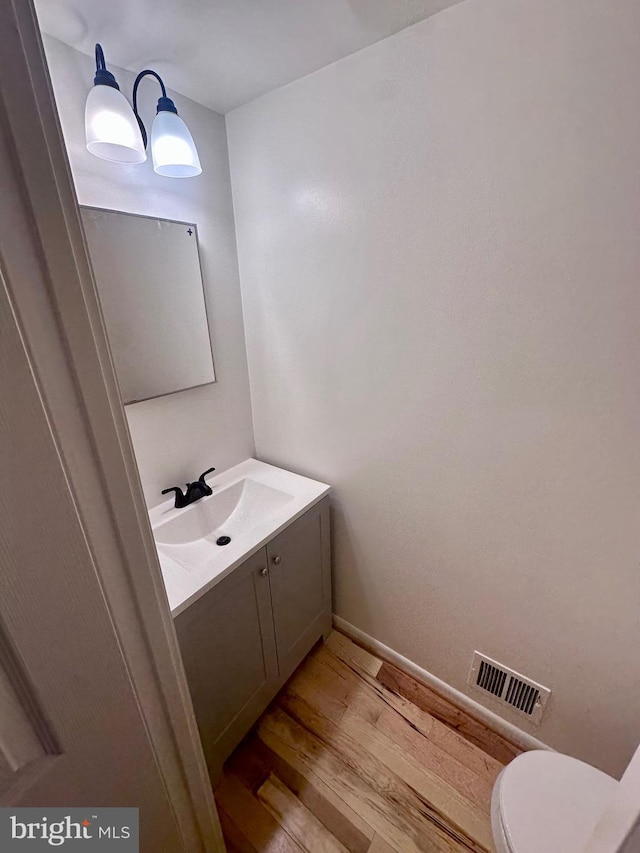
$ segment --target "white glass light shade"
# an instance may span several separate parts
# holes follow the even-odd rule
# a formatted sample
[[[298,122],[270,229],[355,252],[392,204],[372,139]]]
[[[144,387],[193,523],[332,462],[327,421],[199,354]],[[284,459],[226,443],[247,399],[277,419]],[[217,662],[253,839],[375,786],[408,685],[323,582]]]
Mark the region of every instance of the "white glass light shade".
[[[167,110],[161,110],[156,116],[153,123],[151,133],[151,146],[154,170],[158,174],[170,177],[189,177],[199,175],[202,171],[197,151],[192,137],[185,123],[177,114]]]
[[[146,153],[139,126],[130,104],[120,91],[109,85],[95,85],[88,94],[85,111],[86,147],[92,154],[106,160],[124,163],[143,163],[146,159]]]

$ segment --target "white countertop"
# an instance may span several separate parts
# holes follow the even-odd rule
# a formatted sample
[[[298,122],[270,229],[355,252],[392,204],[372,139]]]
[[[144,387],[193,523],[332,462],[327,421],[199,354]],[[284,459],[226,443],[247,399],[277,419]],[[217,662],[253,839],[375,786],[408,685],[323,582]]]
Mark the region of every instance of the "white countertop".
[[[174,509],[174,497],[148,511],[157,544],[158,554],[172,615],[175,617],[220,581],[282,530],[325,496],[331,490],[328,485],[253,459],[249,459],[215,477],[206,478],[214,493],[183,509]],[[178,519],[185,514],[197,512],[202,517],[210,510],[206,502],[225,499],[223,492],[243,480],[275,490],[283,496],[279,503],[263,515],[259,513],[259,504],[254,517],[247,516],[247,510],[240,507],[232,511],[218,532],[227,533],[225,526],[239,531],[228,545],[220,547],[213,541],[199,539],[200,553],[206,548],[207,559],[199,564],[189,561],[191,543],[163,545],[163,531],[170,520],[175,528]],[[182,519],[185,523],[193,519],[193,515]]]

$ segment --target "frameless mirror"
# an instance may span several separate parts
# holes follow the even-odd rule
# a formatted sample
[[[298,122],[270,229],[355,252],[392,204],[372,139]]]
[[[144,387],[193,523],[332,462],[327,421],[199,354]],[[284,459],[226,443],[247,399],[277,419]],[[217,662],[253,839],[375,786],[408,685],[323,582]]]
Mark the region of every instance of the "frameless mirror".
[[[214,382],[215,377],[199,256],[196,225],[88,207],[81,210],[85,232],[119,384],[124,403],[131,403]]]

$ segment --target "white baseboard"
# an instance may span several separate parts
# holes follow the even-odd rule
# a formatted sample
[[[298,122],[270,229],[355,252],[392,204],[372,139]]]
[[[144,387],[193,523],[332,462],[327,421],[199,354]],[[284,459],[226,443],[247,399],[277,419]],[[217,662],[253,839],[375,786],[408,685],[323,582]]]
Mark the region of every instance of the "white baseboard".
[[[367,634],[334,613],[333,618],[334,626],[340,631],[373,650],[382,658],[408,673],[418,681],[426,685],[458,707],[465,710],[496,732],[502,735],[524,750],[540,749],[553,751],[551,747],[501,717],[400,654]]]

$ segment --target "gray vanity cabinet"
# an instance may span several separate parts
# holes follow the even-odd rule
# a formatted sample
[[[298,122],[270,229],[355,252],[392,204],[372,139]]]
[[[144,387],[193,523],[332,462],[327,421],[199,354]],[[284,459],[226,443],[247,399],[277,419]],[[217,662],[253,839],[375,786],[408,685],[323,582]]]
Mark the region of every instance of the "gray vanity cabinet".
[[[175,623],[202,743],[212,776],[216,775],[222,761],[233,749],[270,701],[278,674],[266,557],[264,548],[246,561],[201,598],[176,617]]]
[[[324,498],[174,619],[198,725],[210,774],[214,783],[220,775],[222,764],[316,642],[331,631],[331,594],[328,498]]]
[[[266,545],[269,562],[270,586],[280,678],[284,681],[289,677],[320,636],[327,634],[331,627],[331,595],[328,560],[329,542],[328,507],[326,501],[322,501]]]

